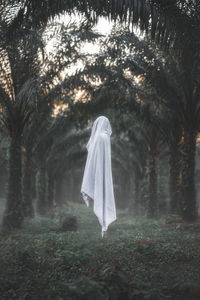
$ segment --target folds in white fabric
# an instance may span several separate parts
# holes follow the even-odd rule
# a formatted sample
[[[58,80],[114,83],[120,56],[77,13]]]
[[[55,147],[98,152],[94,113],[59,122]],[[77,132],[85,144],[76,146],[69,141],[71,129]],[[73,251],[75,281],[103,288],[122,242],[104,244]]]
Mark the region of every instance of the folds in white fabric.
[[[87,206],[89,205],[89,201],[88,196],[94,200],[94,212],[97,217],[102,228],[102,237],[104,236],[104,232],[106,232],[108,227],[112,222],[116,220],[116,212],[114,195],[113,188],[112,172],[111,163],[111,155],[110,136],[112,132],[111,127],[109,121],[106,117],[101,116],[94,122],[92,130],[91,136],[87,145],[88,152],[87,159],[84,172],[82,184],[81,191],[84,200]]]

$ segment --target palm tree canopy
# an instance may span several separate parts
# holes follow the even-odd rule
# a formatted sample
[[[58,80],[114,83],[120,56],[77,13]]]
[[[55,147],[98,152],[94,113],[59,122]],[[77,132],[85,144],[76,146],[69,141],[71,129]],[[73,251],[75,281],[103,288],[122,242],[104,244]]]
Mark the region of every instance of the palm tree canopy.
[[[27,27],[40,25],[41,23],[46,24],[49,19],[65,12],[72,13],[75,11],[84,13],[91,22],[96,22],[99,16],[105,16],[114,21],[119,20],[134,25],[139,25],[140,29],[151,33],[151,37],[156,39],[161,43],[168,47],[172,43],[175,47],[177,44],[190,43],[199,40],[200,7],[199,0],[95,0],[59,0],[55,1],[51,0],[43,0],[39,1],[35,0],[30,1],[24,0],[20,1],[16,0],[5,0],[1,2],[0,10],[1,19],[9,25],[9,33],[13,32],[25,22]]]

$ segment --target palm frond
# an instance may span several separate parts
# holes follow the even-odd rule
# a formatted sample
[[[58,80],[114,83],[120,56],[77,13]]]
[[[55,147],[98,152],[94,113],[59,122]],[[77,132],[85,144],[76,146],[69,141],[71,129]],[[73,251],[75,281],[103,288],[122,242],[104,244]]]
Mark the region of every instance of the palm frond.
[[[126,23],[139,26],[142,31],[151,32],[151,37],[167,47],[171,44],[180,49],[184,42],[185,46],[194,42],[196,38],[194,27],[198,14],[194,12],[196,8],[198,13],[198,5],[191,1],[191,5],[188,5],[188,1],[164,1],[156,0],[152,1],[148,0],[105,0],[97,1],[83,0],[71,1],[59,0],[55,3],[51,1],[38,1],[34,0],[29,2],[21,1],[18,8],[18,12],[14,17],[10,18],[10,32],[15,32],[16,28],[19,28],[25,20],[31,20],[31,26],[37,26],[42,23],[46,25],[49,19],[65,12],[71,13],[76,10],[82,12],[88,19],[96,21],[101,15],[106,16],[111,20],[119,20]],[[10,1],[10,7],[16,6],[16,0]],[[6,5],[7,1],[4,1],[4,5]]]

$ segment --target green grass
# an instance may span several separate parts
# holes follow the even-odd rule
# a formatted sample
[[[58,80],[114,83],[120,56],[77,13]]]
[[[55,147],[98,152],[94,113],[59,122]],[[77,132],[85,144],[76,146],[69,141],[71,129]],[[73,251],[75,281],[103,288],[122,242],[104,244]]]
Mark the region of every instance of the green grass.
[[[151,221],[145,218],[134,218],[125,214],[119,213],[117,221],[110,226],[106,238],[101,239],[101,229],[96,218],[93,213],[92,209],[80,204],[71,204],[68,209],[58,210],[56,218],[52,219],[44,218],[38,218],[31,220],[25,220],[22,229],[14,231],[8,235],[0,235],[0,300],[23,299],[77,300],[106,300],[129,299],[138,300],[149,299],[154,300],[171,299],[200,300],[200,232],[198,227],[181,227],[174,225],[165,225],[165,220]],[[59,232],[60,218],[69,212],[78,217],[80,229],[76,232]]]

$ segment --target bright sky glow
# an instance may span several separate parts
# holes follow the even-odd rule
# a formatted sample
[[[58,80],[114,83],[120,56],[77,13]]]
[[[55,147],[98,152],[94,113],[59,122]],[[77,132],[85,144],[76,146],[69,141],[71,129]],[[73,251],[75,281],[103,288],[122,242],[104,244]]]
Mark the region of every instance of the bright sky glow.
[[[89,54],[91,55],[99,52],[100,50],[100,46],[97,44],[86,42],[88,43],[85,43],[81,49],[81,52],[85,54]]]
[[[104,17],[100,17],[102,18],[99,18],[99,20],[97,24],[94,28],[95,31],[103,35],[107,35],[110,34],[113,26],[112,22],[111,22],[105,18]]]
[[[110,21],[104,17],[99,17],[97,24],[93,28],[93,32],[97,33],[106,38],[112,31],[114,23]],[[97,40],[94,42],[84,42],[80,48],[80,52],[85,55],[91,56],[91,63],[92,61],[92,55],[98,54],[101,50],[100,45]],[[69,16],[68,14],[64,14],[56,18],[55,22],[60,23],[60,27],[63,24],[67,26],[74,23],[79,24],[86,20],[80,15],[76,14]],[[60,42],[58,35],[51,36],[50,32],[51,31],[47,32],[47,38],[48,42],[46,47],[47,55],[52,55],[50,54],[56,52],[58,43]],[[64,70],[60,74],[63,79],[67,76],[73,75],[76,71],[84,68],[84,64],[82,60],[78,60],[77,62],[72,65]],[[54,111],[53,116],[56,116],[59,112],[63,111],[67,108],[64,103],[64,105],[59,104],[55,104],[55,108]],[[79,101],[83,101],[84,95],[84,91],[75,91],[74,100],[75,102]],[[143,38],[141,32],[139,28],[135,27],[133,31],[137,36]],[[139,84],[140,79],[135,76],[135,81]]]
[[[93,28],[95,32],[96,32],[104,36],[108,36],[111,33],[113,25],[112,22],[109,21],[105,18],[101,17],[98,22],[97,25]],[[100,50],[100,46],[97,44],[86,42],[82,48],[83,53],[94,54],[99,52]]]
[[[92,27],[95,32],[100,34],[104,36],[108,36],[111,32],[112,31],[113,23],[104,17],[100,17],[96,26]],[[100,46],[97,44],[86,42],[83,46],[81,50],[81,52],[85,53],[86,54],[94,54],[99,52],[100,50]],[[58,19],[58,21],[62,24],[63,22],[66,26],[67,25],[71,22],[71,23],[76,22],[81,22],[81,17],[77,15],[76,14],[71,16],[64,14],[63,16]],[[56,39],[54,38],[50,39],[48,41],[46,49],[48,55],[49,54],[55,50],[56,44]]]

